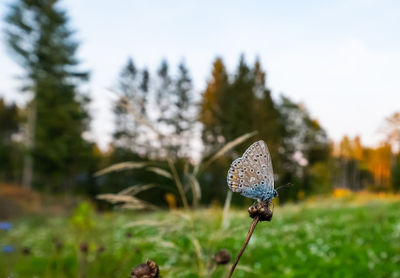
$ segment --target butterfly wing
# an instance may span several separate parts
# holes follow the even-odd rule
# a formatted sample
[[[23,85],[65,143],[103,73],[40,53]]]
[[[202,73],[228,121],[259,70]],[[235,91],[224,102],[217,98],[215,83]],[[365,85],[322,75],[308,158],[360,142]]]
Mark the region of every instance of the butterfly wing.
[[[233,161],[229,170],[227,179],[229,188],[234,192],[237,192],[244,196],[259,200],[263,200],[272,198],[274,187],[273,171],[272,164],[268,148],[264,141],[260,140],[252,144],[245,152],[242,157]]]

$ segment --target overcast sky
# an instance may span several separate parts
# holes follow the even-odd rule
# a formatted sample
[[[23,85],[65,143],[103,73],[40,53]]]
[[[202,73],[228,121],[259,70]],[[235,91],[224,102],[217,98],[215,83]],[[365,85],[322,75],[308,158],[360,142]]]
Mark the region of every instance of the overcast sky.
[[[69,13],[71,20],[70,24],[77,32],[75,37],[81,41],[79,53],[84,68],[91,70],[92,76],[89,87],[93,101],[91,108],[93,118],[92,135],[104,148],[110,140],[113,122],[110,106],[114,96],[107,88],[115,84],[117,75],[128,56],[132,56],[139,67],[147,66],[152,72],[157,68],[162,58],[166,58],[174,68],[183,58],[190,69],[197,93],[203,89],[210,72],[212,62],[217,55],[222,57],[231,71],[235,68],[240,54],[244,53],[251,64],[256,56],[260,57],[275,99],[282,93],[297,101],[303,102],[314,117],[318,119],[333,140],[338,140],[345,134],[352,136],[359,134],[365,144],[374,145],[380,140],[376,132],[384,119],[396,111],[400,111],[400,38],[399,34],[400,18],[400,1],[370,0],[306,1],[211,1],[169,0],[151,1],[65,0],[60,3]],[[23,101],[17,90],[18,83],[14,77],[20,70],[6,51],[3,34],[0,49],[0,95],[9,100]],[[9,0],[2,0],[0,7],[0,16],[4,18]],[[2,21],[0,27],[5,28]]]

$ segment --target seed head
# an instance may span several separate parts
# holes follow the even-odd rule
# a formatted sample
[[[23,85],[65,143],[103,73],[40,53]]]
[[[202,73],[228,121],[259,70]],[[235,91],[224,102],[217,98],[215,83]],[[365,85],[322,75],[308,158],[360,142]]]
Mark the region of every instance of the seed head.
[[[30,255],[31,251],[32,250],[28,247],[23,247],[21,251],[23,255],[27,256]]]
[[[229,263],[230,259],[230,254],[228,250],[224,249],[223,249],[219,251],[214,255],[214,258],[215,262],[219,265],[223,265]]]
[[[149,259],[148,259],[146,263],[142,264],[139,265],[132,269],[130,278],[159,278],[159,268],[157,264]]]
[[[63,242],[61,241],[57,238],[53,238],[53,240],[52,240],[55,247],[57,251],[58,252],[62,250],[63,248]]]
[[[269,201],[265,202],[265,201],[256,204],[250,207],[249,207],[248,211],[251,218],[256,218],[254,217],[259,216],[259,221],[271,221],[273,214],[273,212],[270,207],[271,206],[271,202]]]
[[[80,245],[80,251],[85,254],[89,252],[88,251],[89,247],[87,242],[81,242]]]
[[[97,249],[97,253],[99,254],[104,252],[105,251],[105,247],[102,245],[100,245]]]

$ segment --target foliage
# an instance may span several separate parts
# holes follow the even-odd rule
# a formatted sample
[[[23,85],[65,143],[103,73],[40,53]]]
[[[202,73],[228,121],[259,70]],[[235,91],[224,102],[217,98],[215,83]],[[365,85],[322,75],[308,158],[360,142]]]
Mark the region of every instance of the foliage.
[[[295,103],[285,96],[281,96],[280,102],[278,108],[281,114],[281,121],[283,128],[283,150],[281,154],[281,168],[279,173],[281,184],[293,183],[295,186],[285,194],[281,194],[281,200],[289,199],[297,199],[299,192],[304,192],[301,194],[320,193],[325,193],[330,191],[331,178],[328,172],[330,153],[330,148],[327,136],[325,131],[320,125],[317,120],[313,119],[303,104]]]
[[[130,57],[121,72],[118,81],[118,89],[121,94],[114,106],[115,122],[115,130],[113,135],[114,141],[113,143],[115,147],[127,152],[139,153],[146,157],[147,150],[140,147],[142,143],[149,139],[143,132],[143,127],[140,127],[138,121],[133,117],[129,113],[126,103],[127,102],[134,106],[135,111],[137,111],[141,114],[146,115],[146,107],[148,91],[149,74],[147,70],[140,71],[136,67],[132,59]]]
[[[72,217],[70,218],[70,222],[79,230],[83,232],[85,232],[93,228],[94,224],[93,218],[94,210],[92,206],[89,202],[83,202],[79,204],[79,205],[74,211]]]
[[[84,236],[63,218],[44,219],[40,218],[21,219],[13,223],[14,228],[9,231],[1,231],[0,246],[12,244],[17,247],[14,253],[0,253],[0,276],[39,277],[76,277],[82,267],[86,267],[87,277],[127,277],[132,267],[145,261],[149,257],[159,265],[162,277],[206,277],[213,268],[212,258],[220,249],[227,249],[233,258],[237,253],[243,242],[250,220],[245,211],[233,211],[228,229],[220,229],[221,210],[215,208],[189,213],[185,212],[116,215],[112,214],[92,216],[92,220],[96,222],[96,226]],[[324,277],[328,274],[333,277],[390,277],[400,274],[398,267],[400,262],[398,241],[399,235],[400,202],[374,201],[359,205],[335,198],[333,208],[328,206],[326,200],[293,206],[276,207],[272,223],[259,223],[235,274],[239,277],[264,277],[267,273],[269,277]],[[78,248],[82,241],[88,242],[87,265],[83,266],[80,258],[84,255]],[[225,277],[230,264],[217,267],[212,277]],[[25,256],[22,252],[23,247],[30,247],[30,254]]]
[[[85,107],[89,100],[86,95],[78,93],[78,86],[88,79],[88,73],[78,69],[79,62],[75,55],[79,44],[72,39],[72,32],[68,26],[68,18],[65,12],[58,7],[58,1],[48,0],[33,1],[27,0],[19,0],[11,5],[6,20],[6,35],[8,46],[23,69],[25,83],[21,91],[32,93],[32,100],[30,106],[33,112],[29,114],[31,144],[34,149],[29,149],[27,155],[32,154],[34,159],[34,176],[36,184],[44,185],[53,190],[70,190],[84,174],[82,169],[89,169],[92,162],[91,156],[93,149],[93,145],[82,138],[83,133],[88,130],[89,116]]]
[[[222,97],[226,94],[230,84],[229,83],[228,74],[222,59],[218,58],[214,61],[210,80],[207,83],[207,87],[203,93],[201,103],[199,114],[199,121],[203,124],[202,135],[202,140],[205,145],[205,152],[209,153],[218,148],[223,144],[224,138],[222,134],[222,128],[224,108],[222,101]]]
[[[205,170],[215,161],[237,146],[255,135],[257,132],[245,134],[228,143],[224,146],[210,158],[202,158],[199,163],[194,165],[185,162],[183,169],[179,169],[181,161],[174,161],[170,158],[165,158],[168,166],[167,170],[160,167],[161,162],[124,162],[111,165],[106,168],[96,172],[95,176],[100,176],[118,171],[137,169],[142,169],[154,173],[158,176],[164,178],[164,184],[158,184],[158,187],[165,186],[172,182],[175,188],[165,187],[165,190],[175,189],[180,198],[181,203],[186,210],[190,207],[187,196],[189,191],[191,194],[192,208],[197,207],[201,199],[202,193],[198,177],[201,172]],[[100,199],[108,201],[114,204],[121,203],[123,208],[139,209],[150,208],[155,208],[155,206],[147,203],[145,201],[138,199],[135,195],[143,191],[156,188],[153,184],[157,184],[157,179],[154,179],[152,174],[152,186],[140,184],[136,184],[125,189],[116,194],[102,194],[96,197]],[[165,184],[165,177],[170,182]],[[154,194],[151,201],[154,205]],[[169,205],[171,203],[166,199]],[[166,193],[166,195],[172,193]]]
[[[21,158],[22,156],[22,147],[21,143],[14,141],[13,137],[17,135],[20,131],[21,116],[21,112],[19,108],[14,104],[7,104],[4,99],[0,98],[0,166],[0,181],[7,182],[18,183],[20,179],[22,164]]]
[[[0,181],[26,185],[31,184],[32,170],[36,190],[85,193],[92,195],[121,192],[125,186],[155,184],[151,191],[140,192],[138,198],[165,206],[166,193],[179,195],[178,205],[200,203],[200,190],[195,189],[201,186],[202,203],[222,202],[226,195],[226,173],[230,163],[246,149],[247,145],[238,144],[203,171],[196,172],[228,143],[243,135],[256,131],[255,140],[262,139],[268,144],[273,163],[276,187],[294,184],[293,190],[280,190],[280,201],[297,200],[311,194],[326,193],[337,187],[358,190],[366,188],[376,191],[400,190],[398,158],[400,113],[395,113],[385,120],[382,131],[386,139],[376,148],[367,148],[361,144],[361,139],[344,137],[338,146],[330,142],[324,129],[302,103],[297,103],[285,96],[275,99],[267,85],[267,75],[258,58],[252,63],[247,62],[244,55],[240,56],[237,66],[232,72],[228,71],[221,56],[214,60],[208,81],[198,100],[188,66],[182,61],[173,72],[166,59],[162,61],[156,73],[152,73],[145,67],[139,68],[130,57],[120,71],[114,91],[118,97],[114,104],[115,128],[109,150],[104,153],[84,137],[89,130],[88,96],[80,90],[89,77],[88,72],[80,70],[77,55],[79,43],[74,40],[67,14],[55,0],[16,0],[11,5],[5,19],[5,41],[15,60],[22,66],[21,91],[29,93],[26,107],[20,108],[0,102]],[[95,178],[92,174],[102,168],[127,161],[153,165],[148,167],[115,173]],[[234,204],[244,200],[233,196]]]

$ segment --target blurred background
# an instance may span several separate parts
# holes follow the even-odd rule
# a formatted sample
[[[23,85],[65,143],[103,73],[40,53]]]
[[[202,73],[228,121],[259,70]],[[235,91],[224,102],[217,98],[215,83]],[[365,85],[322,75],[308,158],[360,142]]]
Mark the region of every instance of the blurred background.
[[[152,257],[158,264],[164,277],[223,277],[229,267],[214,258],[219,249],[226,249],[233,257],[239,249],[249,221],[245,213],[253,201],[228,191],[226,174],[231,162],[242,154],[252,142],[262,139],[267,143],[272,157],[276,187],[281,187],[275,207],[276,221],[262,227],[238,269],[238,277],[286,277],[360,277],[399,277],[400,245],[386,243],[400,240],[399,204],[400,176],[400,82],[397,75],[400,62],[400,40],[394,35],[399,22],[400,4],[389,1],[316,1],[294,2],[253,1],[246,3],[227,1],[158,1],[115,3],[109,1],[47,0],[9,0],[1,2],[0,91],[0,248],[0,275],[7,277],[129,277],[130,268]]]

